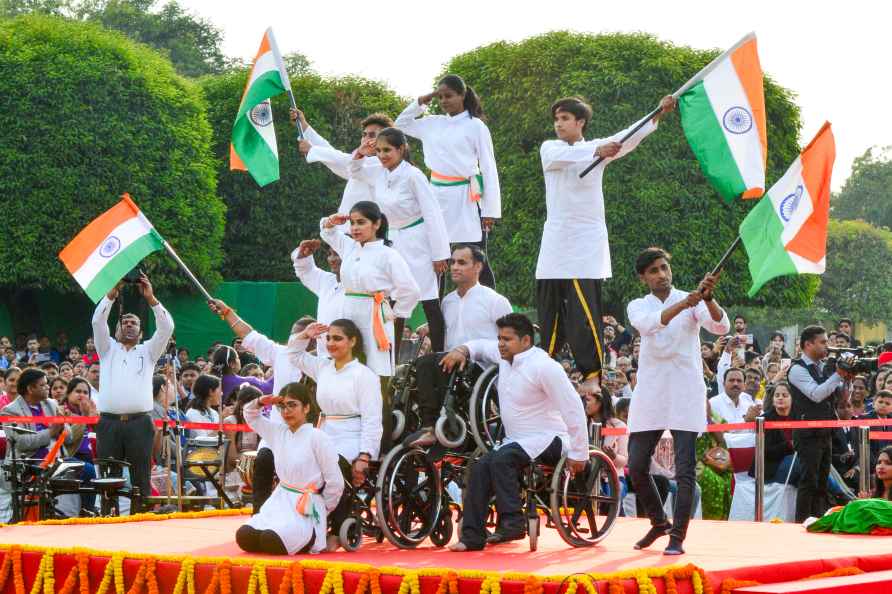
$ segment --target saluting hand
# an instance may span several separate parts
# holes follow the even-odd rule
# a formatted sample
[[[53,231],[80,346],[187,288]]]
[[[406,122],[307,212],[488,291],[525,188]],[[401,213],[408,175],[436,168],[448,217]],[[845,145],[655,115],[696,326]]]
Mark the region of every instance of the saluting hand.
[[[326,325],[319,322],[314,322],[307,326],[303,331],[298,334],[296,338],[300,340],[310,340],[315,339],[326,332],[330,328]]]
[[[330,215],[324,224],[324,227],[327,229],[340,225],[348,221],[349,219],[348,215],[339,214],[335,213],[337,214]]]
[[[430,103],[438,94],[436,90],[435,90],[430,93],[418,97],[418,101],[420,105],[426,105]]]
[[[298,247],[298,257],[303,258],[307,257],[313,254],[321,245],[321,241],[317,239],[310,239],[301,241]]]

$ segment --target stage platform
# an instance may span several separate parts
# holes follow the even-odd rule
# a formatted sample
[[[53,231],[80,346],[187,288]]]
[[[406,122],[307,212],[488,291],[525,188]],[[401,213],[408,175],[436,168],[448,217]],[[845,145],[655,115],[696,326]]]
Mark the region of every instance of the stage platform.
[[[55,548],[57,591],[76,561],[62,562],[64,547],[90,548],[90,575],[95,578],[91,592],[95,592],[110,553],[125,553],[125,573],[131,581],[143,557],[158,556],[160,594],[171,593],[179,571],[178,561],[194,557],[199,594],[210,580],[214,564],[225,558],[233,563],[233,591],[247,584],[253,560],[278,561],[267,568],[270,592],[280,582],[283,561],[305,560],[307,594],[315,594],[314,581],[321,587],[326,568],[318,562],[360,564],[380,569],[382,594],[396,594],[405,574],[415,572],[420,578],[420,593],[432,594],[439,589],[438,568],[457,571],[461,594],[493,590],[479,587],[491,572],[506,572],[499,589],[504,594],[523,594],[525,574],[559,577],[543,584],[545,594],[556,592],[562,576],[577,573],[595,574],[597,591],[608,592],[609,573],[622,580],[625,591],[638,591],[634,574],[649,574],[658,593],[666,591],[663,575],[667,566],[695,566],[709,582],[704,588],[718,593],[733,580],[765,584],[797,580],[844,568],[856,568],[851,572],[892,570],[892,537],[809,534],[800,526],[789,524],[693,521],[685,545],[688,554],[681,557],[664,557],[661,552],[668,539],[659,540],[651,551],[635,551],[631,545],[650,527],[646,520],[620,518],[603,545],[585,549],[570,549],[552,529],[543,529],[537,552],[530,552],[526,540],[490,547],[481,552],[456,553],[426,545],[414,550],[398,550],[386,542],[379,544],[367,538],[357,553],[338,552],[287,558],[250,555],[239,550],[234,541],[234,532],[244,521],[244,516],[230,516],[107,524],[7,526],[0,529],[0,542],[8,555],[9,545],[21,545],[24,550],[26,579],[29,589],[43,548]],[[687,567],[687,581],[683,570],[677,570],[676,592],[696,592]],[[352,594],[359,578],[349,578],[349,572],[363,572],[363,568],[343,566],[345,594]],[[0,594],[15,594],[10,579]]]

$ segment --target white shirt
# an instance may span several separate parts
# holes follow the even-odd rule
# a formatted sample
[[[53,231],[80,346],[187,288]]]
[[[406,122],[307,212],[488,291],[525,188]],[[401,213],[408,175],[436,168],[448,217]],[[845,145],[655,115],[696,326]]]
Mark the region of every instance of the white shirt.
[[[641,337],[637,382],[630,405],[629,418],[630,432],[672,429],[699,432],[706,430],[706,388],[703,377],[699,332],[701,326],[715,335],[728,333],[730,325],[727,315],[723,310],[721,321],[713,321],[705,302],[701,302],[694,308],[685,309],[664,326],[661,322],[661,314],[664,309],[685,299],[689,293],[673,288],[664,302],[652,294],[633,300],[627,307],[628,318]]]
[[[151,308],[155,318],[156,331],[152,337],[128,350],[110,335],[108,317],[115,303],[104,296],[100,301],[92,319],[93,336],[96,349],[101,361],[100,368],[99,395],[97,401],[97,411],[115,414],[133,414],[153,411],[154,403],[152,389],[152,379],[156,363],[165,351],[174,330],[174,323],[168,311],[159,303]]]
[[[252,330],[243,340],[243,347],[253,352],[264,365],[271,366],[273,370],[273,394],[278,395],[283,387],[287,384],[300,381],[302,374],[299,368],[293,365],[288,355],[288,347],[275,342],[256,330]],[[276,407],[271,407],[269,419],[275,422],[282,422],[281,415]]]
[[[497,340],[474,340],[466,344],[474,362],[499,365],[498,381],[499,407],[506,435],[503,444],[517,442],[531,458],[539,457],[557,436],[563,443],[563,451],[572,460],[588,460],[587,420],[580,396],[573,387],[561,365],[552,359],[541,348],[533,347],[515,356],[510,364],[499,355]]]
[[[584,140],[571,144],[561,140],[548,140],[541,145],[540,154],[545,183],[546,214],[536,271],[536,279],[562,279],[581,278],[604,279],[612,276],[602,181],[606,165],[632,151],[645,137],[656,129],[656,124],[650,121],[625,142],[617,155],[605,159],[583,179],[578,176],[594,159],[594,153],[598,147],[609,142],[617,142],[627,133],[628,129],[605,139]]]
[[[402,161],[392,171],[380,166],[372,168],[363,165],[364,158],[351,161],[350,174],[366,181],[374,186],[374,198],[387,218],[391,231],[404,228],[423,218],[431,255],[434,260],[446,260],[451,256],[450,246],[443,214],[427,179],[421,171],[406,161]]]
[[[320,269],[316,266],[313,256],[298,258],[299,249],[295,249],[291,255],[295,273],[303,285],[318,297],[316,317],[317,321],[326,325],[335,320],[343,317],[344,299],[344,293],[343,286],[335,274]],[[327,354],[325,334],[317,339],[317,352],[323,355]]]
[[[362,180],[350,177],[349,172],[350,163],[353,159],[353,155],[333,148],[328,141],[316,132],[311,126],[302,131],[305,139],[309,141],[312,146],[306,157],[307,163],[322,163],[337,176],[347,180],[337,212],[341,214],[348,214],[353,205],[361,201],[374,201],[374,195],[372,186]],[[376,156],[363,158],[364,166],[371,167],[380,167],[380,162]],[[349,221],[337,227],[343,232],[348,233],[350,225]]]
[[[327,416],[344,416],[359,415],[358,418],[340,419],[324,419],[321,427],[331,438],[339,454],[352,462],[360,452],[367,452],[373,460],[378,457],[383,429],[382,415],[383,405],[379,377],[370,369],[355,359],[338,370],[333,360],[326,357],[318,357],[306,352],[308,341],[293,337],[289,342],[289,355],[293,364],[317,382],[316,401],[322,413]]]
[[[468,289],[462,298],[456,289],[444,297],[441,304],[446,326],[445,349],[448,351],[471,340],[480,339],[496,339],[498,334],[496,320],[513,311],[509,300],[492,289],[478,283]]]
[[[420,291],[405,261],[397,251],[385,245],[383,240],[370,241],[363,245],[333,228],[326,229],[324,225],[327,219],[323,218],[320,222],[320,235],[341,257],[341,277],[345,293],[358,292],[374,293],[382,290],[394,303],[393,310],[396,317],[409,318],[420,298]]]
[[[741,392],[736,406],[726,393],[723,392],[709,399],[710,406],[713,413],[718,415],[727,423],[740,423],[745,422],[744,416],[754,404],[753,397],[745,392]],[[730,431],[723,433],[728,448],[743,448],[755,446],[755,431],[740,430],[742,431]]]
[[[425,164],[432,170],[447,176],[469,178],[479,171],[483,178],[483,196],[480,203],[482,217],[501,218],[501,203],[500,186],[490,131],[484,122],[465,111],[454,116],[446,115],[430,115],[418,118],[427,111],[427,106],[420,105],[416,98],[398,117],[394,125],[405,133],[422,141]],[[479,218],[476,223],[479,230]]]
[[[206,413],[194,408],[190,408],[185,413],[186,421],[194,423],[210,423],[219,424],[219,412],[214,408],[209,408]],[[214,429],[190,429],[190,437],[215,437],[219,431]]]

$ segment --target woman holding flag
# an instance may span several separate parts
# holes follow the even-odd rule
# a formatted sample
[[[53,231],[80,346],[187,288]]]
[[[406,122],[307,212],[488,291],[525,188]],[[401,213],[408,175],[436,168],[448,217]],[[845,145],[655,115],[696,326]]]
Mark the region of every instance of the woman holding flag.
[[[489,129],[481,119],[483,112],[478,95],[460,76],[449,74],[440,80],[436,90],[413,101],[397,118],[396,126],[407,134],[422,140],[425,164],[432,170],[431,183],[447,224],[450,243],[473,243],[485,250],[482,231],[490,231],[496,219],[501,217],[500,186]],[[446,114],[421,117],[435,96]],[[487,261],[481,274],[480,283],[494,288],[494,277]]]

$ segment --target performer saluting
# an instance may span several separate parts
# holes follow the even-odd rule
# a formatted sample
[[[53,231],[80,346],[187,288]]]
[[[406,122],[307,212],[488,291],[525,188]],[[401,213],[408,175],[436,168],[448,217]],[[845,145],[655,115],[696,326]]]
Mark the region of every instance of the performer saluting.
[[[490,131],[482,120],[483,112],[478,95],[460,76],[450,74],[440,80],[436,90],[413,101],[397,118],[396,127],[422,141],[425,163],[432,170],[431,183],[444,215],[450,243],[475,243],[484,250],[482,230],[490,231],[496,219],[501,217],[500,187]],[[434,97],[438,98],[440,106],[447,114],[421,117]],[[492,288],[495,280],[487,263],[481,276],[481,283]]]
[[[612,276],[602,185],[602,178],[606,165],[630,152],[653,130],[664,115],[675,108],[675,99],[668,95],[661,102],[662,111],[623,143],[618,142],[629,130],[620,132],[609,138],[586,141],[583,135],[592,118],[592,108],[577,96],[557,100],[551,108],[557,139],[543,142],[540,152],[545,181],[547,218],[545,222],[536,271],[537,287],[537,308],[543,348],[552,356],[561,350],[565,342],[569,343],[577,364],[587,380],[597,381],[604,355],[600,337],[602,279]],[[578,175],[598,156],[603,162],[582,179]]]
[[[276,472],[280,482],[261,510],[236,532],[236,542],[244,551],[271,554],[294,554],[307,547],[312,552],[320,552],[326,548],[326,516],[328,511],[334,509],[345,486],[334,445],[326,434],[305,423],[311,401],[307,386],[297,383],[285,385],[278,397],[262,397],[248,403],[243,410],[247,424],[262,437],[274,454]],[[265,404],[275,404],[281,414],[284,424],[273,422],[262,416],[261,409]]]
[[[439,301],[438,274],[445,272],[450,254],[449,241],[443,216],[427,180],[422,172],[410,163],[406,135],[396,128],[388,128],[379,132],[376,141],[363,140],[363,150],[355,153],[350,170],[351,175],[374,185],[374,199],[396,233],[392,232],[393,246],[406,261],[421,291],[421,300],[430,330],[430,338],[433,350],[440,351],[444,348],[445,324]],[[364,156],[372,147],[376,151],[381,167],[369,168],[363,165]]]
[[[401,332],[403,320],[410,316],[420,297],[420,291],[407,263],[397,251],[385,244],[387,232],[387,220],[376,203],[364,201],[354,205],[349,215],[335,214],[320,220],[321,238],[334,249],[342,259],[341,278],[344,285],[344,317],[354,322],[362,334],[366,365],[379,376],[393,376],[395,336],[394,329],[394,317],[398,320]],[[349,220],[351,225],[351,237],[342,234],[335,227]],[[394,302],[391,310],[390,299]]]
[[[670,254],[653,246],[643,251],[637,258],[636,269],[640,279],[649,287],[650,294],[629,303],[627,310],[630,323],[641,335],[638,372],[629,412],[629,468],[634,489],[644,506],[652,524],[650,532],[634,545],[636,549],[646,548],[662,535],[671,534],[665,555],[679,555],[684,553],[682,546],[692,510],[696,467],[695,442],[698,434],[706,430],[706,389],[703,378],[699,333],[701,327],[718,336],[729,332],[730,324],[727,315],[712,296],[717,276],[706,275],[696,292],[689,293],[673,288]],[[649,474],[651,459],[663,432],[668,429],[672,433],[678,489],[673,524],[668,521],[655,485]]]

